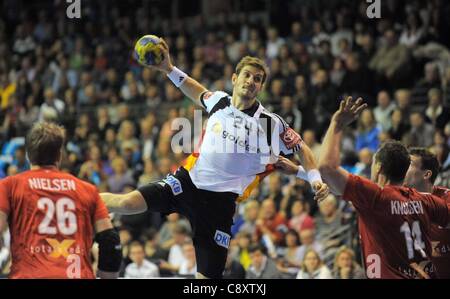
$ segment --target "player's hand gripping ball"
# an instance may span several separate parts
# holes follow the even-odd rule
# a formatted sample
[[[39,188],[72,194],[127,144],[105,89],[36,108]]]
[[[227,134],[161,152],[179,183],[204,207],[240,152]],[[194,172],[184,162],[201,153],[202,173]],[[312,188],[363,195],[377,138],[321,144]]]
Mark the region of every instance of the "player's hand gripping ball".
[[[159,46],[161,42],[160,38],[154,35],[145,35],[138,40],[135,45],[134,53],[134,57],[141,65],[148,66],[159,65],[163,61],[164,57],[162,52],[160,46]]]

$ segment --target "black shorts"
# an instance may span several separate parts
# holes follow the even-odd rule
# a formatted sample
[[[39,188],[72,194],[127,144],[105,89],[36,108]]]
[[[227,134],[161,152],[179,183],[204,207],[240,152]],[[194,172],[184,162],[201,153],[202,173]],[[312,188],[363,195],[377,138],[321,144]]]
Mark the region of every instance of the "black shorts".
[[[176,212],[185,216],[189,220],[193,230],[193,243],[195,248],[197,265],[197,272],[198,272],[209,278],[221,278],[224,269],[231,236],[231,228],[236,205],[235,201],[238,195],[230,192],[215,192],[198,189],[192,182],[187,170],[181,166],[174,175],[170,174],[163,180],[149,184],[138,189],[145,199],[147,206],[150,211],[159,212],[166,214]]]

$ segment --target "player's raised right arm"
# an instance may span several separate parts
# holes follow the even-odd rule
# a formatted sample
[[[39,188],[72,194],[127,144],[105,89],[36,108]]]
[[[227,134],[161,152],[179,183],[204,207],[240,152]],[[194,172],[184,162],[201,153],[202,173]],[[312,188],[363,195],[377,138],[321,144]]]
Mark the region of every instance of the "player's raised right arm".
[[[139,191],[134,191],[124,194],[100,193],[100,197],[104,202],[110,212],[126,215],[130,215],[142,213],[147,210],[147,205],[145,199]]]
[[[186,74],[174,66],[172,63],[169,52],[169,48],[166,42],[161,38],[161,43],[160,47],[164,57],[163,61],[158,65],[152,66],[150,67],[160,71],[164,72],[175,85],[188,97],[197,105],[202,106],[200,100],[200,96],[208,90],[197,81]]]

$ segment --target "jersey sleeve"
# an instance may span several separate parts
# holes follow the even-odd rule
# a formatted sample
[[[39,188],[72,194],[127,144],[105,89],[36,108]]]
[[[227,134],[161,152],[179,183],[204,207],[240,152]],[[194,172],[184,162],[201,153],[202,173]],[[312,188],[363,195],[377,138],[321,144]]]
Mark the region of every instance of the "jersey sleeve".
[[[95,190],[95,200],[94,219],[94,223],[99,220],[109,218],[109,213],[107,208],[103,201],[102,201],[96,188],[94,188]]]
[[[9,191],[9,178],[5,178],[5,179],[0,180],[0,211],[4,212],[7,215],[9,215],[10,210]]]
[[[272,136],[272,140],[278,140],[278,147],[279,151],[274,151],[277,155],[281,154],[286,155],[290,155],[300,150],[303,143],[301,136],[294,130],[278,115],[274,114],[274,119],[276,128],[273,130],[273,134],[277,136]]]
[[[351,201],[355,209],[359,211],[372,208],[374,206],[376,199],[380,194],[382,189],[378,185],[371,181],[362,177],[350,174],[349,174],[345,188],[342,198],[347,201]]]
[[[213,92],[209,91],[205,91],[200,97],[200,101],[202,105],[210,115],[212,112],[214,107],[218,104],[219,104],[220,100],[224,98],[228,98],[228,94],[222,91],[217,91]]]
[[[443,199],[433,195],[429,195],[432,199],[426,202],[430,203],[430,209],[431,210],[430,217],[431,221],[443,227],[445,227],[449,224],[450,220],[450,202],[447,201],[447,202]]]

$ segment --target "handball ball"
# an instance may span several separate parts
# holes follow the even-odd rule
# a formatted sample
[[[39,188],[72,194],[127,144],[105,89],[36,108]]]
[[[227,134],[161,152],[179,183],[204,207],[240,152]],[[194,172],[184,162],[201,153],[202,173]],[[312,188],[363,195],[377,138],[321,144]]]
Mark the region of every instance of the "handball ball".
[[[146,66],[159,65],[163,59],[163,55],[161,50],[159,46],[158,46],[161,42],[160,38],[154,35],[145,35],[138,40],[135,45],[134,54],[135,59],[141,64]]]

